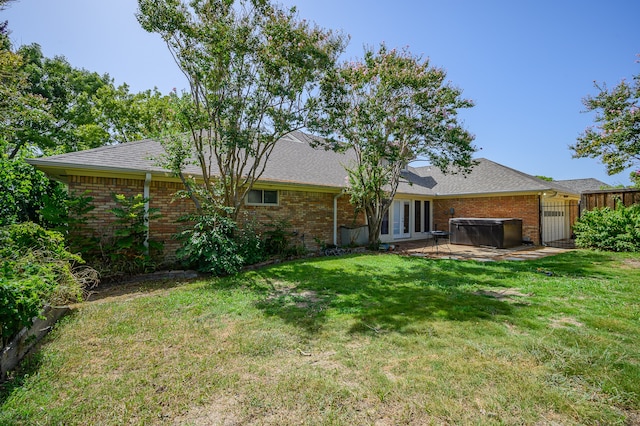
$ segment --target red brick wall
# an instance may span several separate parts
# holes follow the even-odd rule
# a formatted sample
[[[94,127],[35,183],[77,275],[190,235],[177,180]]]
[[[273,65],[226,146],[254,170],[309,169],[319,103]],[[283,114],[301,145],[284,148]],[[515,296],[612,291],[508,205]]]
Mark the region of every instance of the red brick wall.
[[[265,229],[263,224],[286,219],[291,225],[291,231],[297,231],[296,244],[303,244],[312,251],[318,248],[315,238],[327,243],[333,243],[333,201],[335,194],[304,191],[280,190],[279,195],[279,206],[247,206],[239,218],[240,223],[248,218],[255,219],[259,232]],[[75,230],[80,235],[94,235],[106,243],[112,237],[114,230],[113,222],[115,218],[109,210],[117,206],[111,197],[112,192],[129,196],[143,194],[144,180],[140,180],[77,176],[71,176],[69,183],[70,193],[77,195],[89,190],[88,195],[92,197],[95,208],[92,213],[93,218],[88,221],[86,228]],[[150,207],[160,209],[161,217],[150,222],[150,239],[164,243],[164,259],[173,260],[179,244],[173,237],[182,225],[176,221],[183,215],[192,211],[194,207],[190,200],[172,200],[175,192],[183,188],[181,183],[152,180],[150,184]],[[348,196],[342,195],[338,200],[338,225],[364,224],[364,216],[359,214],[354,224],[354,211]]]
[[[434,226],[439,230],[448,230],[448,221],[451,217],[449,209],[454,208],[454,217],[493,218],[518,218],[523,220],[523,237],[527,237],[536,244],[540,244],[539,213],[539,201],[537,195],[523,195],[519,196],[504,196],[449,199],[435,199],[433,205],[433,214]]]
[[[144,180],[78,176],[71,176],[68,185],[71,194],[80,195],[88,190],[88,196],[93,197],[92,203],[96,208],[90,213],[91,217],[84,228],[76,230],[79,235],[96,236],[106,245],[113,236],[115,216],[109,211],[118,205],[113,201],[112,194],[123,194],[128,197],[144,193]],[[168,260],[175,259],[175,251],[179,246],[179,242],[173,238],[180,225],[176,220],[182,215],[193,210],[193,206],[189,200],[177,200],[172,202],[173,194],[183,186],[179,183],[156,181],[152,180],[150,184],[150,208],[160,208],[161,217],[150,222],[150,239],[163,243],[164,247],[164,257]]]
[[[264,230],[264,224],[285,220],[291,225],[290,229],[297,232],[297,244],[304,244],[308,249],[315,250],[319,248],[315,240],[316,238],[326,243],[333,244],[333,201],[336,194],[302,191],[280,190],[279,195],[279,206],[246,206],[245,210],[248,216],[255,220],[258,225],[263,225],[258,231]],[[356,217],[354,223],[354,210],[349,201],[349,197],[344,195],[339,197],[337,205],[338,209],[337,221],[338,227],[342,225],[359,225],[365,223],[362,213]],[[338,231],[338,240],[340,236]]]

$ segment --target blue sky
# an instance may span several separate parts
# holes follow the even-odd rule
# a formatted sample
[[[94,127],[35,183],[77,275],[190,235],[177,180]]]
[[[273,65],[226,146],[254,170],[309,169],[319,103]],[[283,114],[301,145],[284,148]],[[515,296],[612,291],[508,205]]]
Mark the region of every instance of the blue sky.
[[[593,177],[611,184],[629,184],[628,171],[614,176],[606,175],[605,168],[597,160],[572,159],[569,147],[586,127],[593,124],[593,115],[583,112],[582,97],[595,93],[594,81],[612,86],[639,73],[640,35],[640,0],[580,0],[421,0],[370,1],[360,0],[284,0],[282,4],[297,6],[300,16],[324,27],[342,31],[352,37],[343,60],[361,57],[365,45],[374,47],[383,42],[390,47],[408,47],[415,54],[430,58],[431,64],[446,69],[449,80],[464,91],[463,95],[475,101],[477,106],[462,113],[466,128],[476,135],[477,157],[484,157],[529,174],[565,179]],[[141,29],[134,16],[136,0],[19,0],[0,13],[0,20],[8,20],[14,46],[38,42],[46,56],[64,55],[73,66],[111,75],[118,84],[126,82],[134,92],[156,87],[164,93],[185,88],[186,82],[160,38]]]

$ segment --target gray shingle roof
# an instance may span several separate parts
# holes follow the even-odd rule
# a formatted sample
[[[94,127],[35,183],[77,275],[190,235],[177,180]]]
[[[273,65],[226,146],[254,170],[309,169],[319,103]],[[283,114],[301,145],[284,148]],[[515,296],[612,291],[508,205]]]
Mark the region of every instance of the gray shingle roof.
[[[165,172],[162,168],[156,165],[153,158],[161,155],[164,151],[162,147],[158,142],[151,140],[142,140],[129,143],[105,146],[93,149],[68,153],[47,157],[26,160],[29,163],[44,168],[79,169],[107,170],[117,172]]]
[[[429,166],[414,168],[410,166],[404,174],[405,179],[412,183],[401,182],[398,189],[398,194],[433,196],[512,193],[517,192],[542,192],[550,190],[571,194],[578,193],[555,182],[548,182],[534,177],[486,159],[477,159],[478,163],[470,174],[466,176],[459,174],[444,174],[438,168]],[[309,144],[313,137],[301,132],[296,132],[278,142],[269,160],[260,181],[273,184],[291,184],[340,189],[345,187],[347,174],[344,167],[353,164],[354,158],[353,153],[337,153],[333,151],[313,148]],[[53,175],[61,176],[86,170],[92,170],[116,174],[167,174],[167,171],[158,166],[155,159],[165,152],[159,142],[152,140],[138,141],[88,150],[29,160],[30,163]],[[184,173],[196,176],[200,174],[199,166],[189,165]]]
[[[330,150],[317,149],[310,146],[312,137],[301,132],[294,132],[289,136],[284,138],[276,144],[261,180],[271,183],[292,183],[303,185],[334,187],[344,187],[346,183],[345,165],[349,165],[353,158],[352,154],[340,154]],[[168,174],[168,171],[157,165],[157,159],[165,152],[161,144],[154,140],[147,139],[139,141],[101,147],[94,149],[69,153],[42,158],[30,159],[28,162],[52,174],[64,175],[75,170],[93,170],[106,172],[136,174],[153,173]],[[201,174],[200,167],[189,164],[184,170],[185,174],[197,176]],[[214,171],[217,166],[213,164]],[[57,174],[52,172],[58,170]]]
[[[556,183],[573,191],[573,192],[580,193],[587,191],[601,190],[603,188],[610,186],[606,183],[594,178],[586,178],[584,179],[558,180],[554,181]]]
[[[429,166],[412,169],[415,174],[424,178],[430,178],[432,185],[430,189],[433,195],[465,195],[490,193],[494,194],[520,192],[536,192],[555,191],[570,194],[575,194],[571,190],[555,183],[546,181],[494,162],[488,159],[480,158],[470,174],[466,175],[460,174],[443,173],[437,167]]]

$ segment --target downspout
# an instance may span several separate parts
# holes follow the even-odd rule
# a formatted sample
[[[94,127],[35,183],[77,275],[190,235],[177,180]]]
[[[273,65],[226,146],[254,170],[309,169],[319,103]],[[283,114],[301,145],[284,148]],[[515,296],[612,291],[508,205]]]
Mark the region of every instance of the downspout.
[[[150,191],[151,173],[146,173],[144,184],[143,192],[143,196],[145,200],[144,209],[144,215],[145,235],[145,239],[143,244],[145,248],[145,255],[149,255],[149,239],[150,235],[149,224],[149,211],[150,207],[149,205]]]
[[[341,192],[334,196],[333,201],[333,245],[337,247],[337,232],[338,224],[337,226],[338,220],[338,198],[340,198],[343,194],[343,192]]]

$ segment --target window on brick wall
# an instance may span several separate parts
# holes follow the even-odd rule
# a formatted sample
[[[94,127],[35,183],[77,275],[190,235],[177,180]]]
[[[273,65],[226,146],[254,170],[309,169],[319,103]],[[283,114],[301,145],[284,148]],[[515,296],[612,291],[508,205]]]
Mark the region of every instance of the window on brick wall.
[[[278,191],[272,190],[251,190],[247,195],[246,204],[255,205],[278,205]]]

